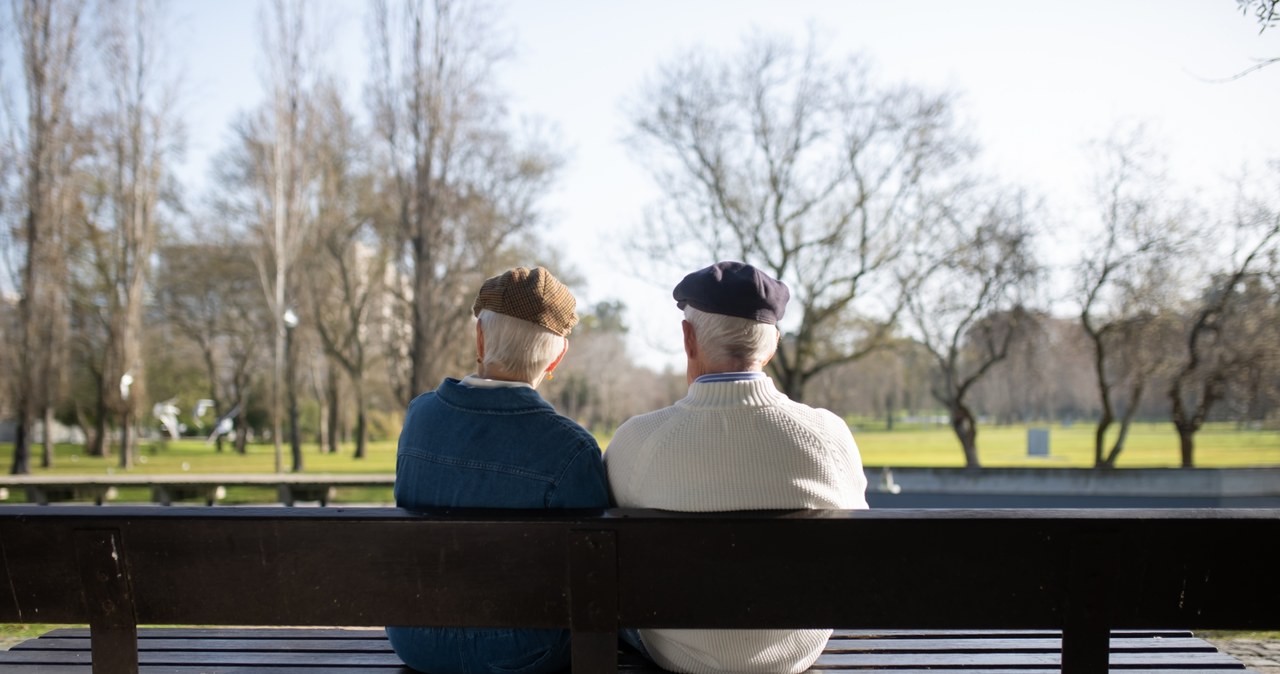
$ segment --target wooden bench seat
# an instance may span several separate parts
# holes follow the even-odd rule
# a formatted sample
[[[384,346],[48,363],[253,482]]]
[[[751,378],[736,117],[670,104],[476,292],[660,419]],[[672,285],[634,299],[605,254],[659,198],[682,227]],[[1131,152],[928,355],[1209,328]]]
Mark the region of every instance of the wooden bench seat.
[[[1183,634],[1113,635],[1113,630],[1188,629],[1280,629],[1279,510],[904,510],[686,514],[639,510],[583,511],[462,511],[419,514],[393,508],[311,509],[12,506],[0,511],[0,623],[89,624],[94,673],[170,672],[154,658],[180,657],[194,667],[221,652],[194,636],[171,657],[140,643],[138,625],[380,626],[390,624],[564,628],[571,629],[575,673],[607,674],[636,664],[617,656],[619,627],[752,629],[842,626],[862,631],[833,640],[816,668],[923,670],[956,663],[989,670],[1092,674],[1110,669],[1179,673],[1239,665]],[[268,649],[302,668],[340,651]],[[350,652],[352,667],[398,666],[385,651]],[[1186,652],[1169,652],[1165,640],[1187,646]],[[143,630],[143,642],[161,633]]]
[[[401,665],[380,629],[194,629],[150,628],[139,631],[140,674],[229,674],[263,670],[275,674],[316,674],[338,671],[348,674],[409,674],[413,671]],[[930,631],[838,630],[813,669],[814,673],[897,674],[950,671],[960,674],[987,672],[1003,674],[1043,673],[1060,669],[1061,635],[1051,631]],[[1179,674],[1198,672],[1219,674],[1246,673],[1241,663],[1187,632],[1171,631],[1115,632],[1111,639],[1110,668],[1129,674],[1175,670]],[[83,629],[60,629],[25,642],[0,655],[0,671],[16,674],[88,674],[90,657],[89,633]],[[619,658],[619,671],[635,674],[660,671],[637,656],[624,653]]]

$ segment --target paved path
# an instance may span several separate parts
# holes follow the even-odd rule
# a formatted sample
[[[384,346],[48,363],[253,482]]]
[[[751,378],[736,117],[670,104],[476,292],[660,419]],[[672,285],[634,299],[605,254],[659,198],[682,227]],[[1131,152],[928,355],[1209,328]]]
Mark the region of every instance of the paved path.
[[[1221,650],[1242,661],[1249,669],[1261,674],[1280,674],[1280,640],[1240,639],[1212,639],[1211,642]]]

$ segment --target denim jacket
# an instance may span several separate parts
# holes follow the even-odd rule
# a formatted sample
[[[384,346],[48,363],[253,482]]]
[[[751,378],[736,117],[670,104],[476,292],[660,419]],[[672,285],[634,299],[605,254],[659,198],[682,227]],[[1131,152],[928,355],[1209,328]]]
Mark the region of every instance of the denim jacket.
[[[558,413],[530,387],[477,388],[448,377],[435,391],[423,394],[410,403],[399,442],[395,488],[396,505],[410,509],[452,507],[509,508],[603,508],[608,506],[607,480],[598,444],[590,432]],[[411,667],[432,674],[541,674],[566,668],[569,663],[569,636],[566,630],[390,627],[386,631],[396,653]]]

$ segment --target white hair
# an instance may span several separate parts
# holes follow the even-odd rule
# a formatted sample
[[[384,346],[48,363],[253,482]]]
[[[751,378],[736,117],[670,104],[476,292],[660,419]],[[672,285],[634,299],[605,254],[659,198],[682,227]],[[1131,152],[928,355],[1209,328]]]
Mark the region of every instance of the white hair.
[[[478,319],[484,338],[484,365],[492,366],[530,383],[534,382],[562,352],[566,343],[566,339],[537,324],[486,309],[481,311]]]
[[[692,324],[699,349],[703,352],[705,361],[709,364],[727,371],[744,371],[760,369],[776,350],[780,334],[776,326],[738,317],[705,312],[686,305],[684,311],[686,319]]]

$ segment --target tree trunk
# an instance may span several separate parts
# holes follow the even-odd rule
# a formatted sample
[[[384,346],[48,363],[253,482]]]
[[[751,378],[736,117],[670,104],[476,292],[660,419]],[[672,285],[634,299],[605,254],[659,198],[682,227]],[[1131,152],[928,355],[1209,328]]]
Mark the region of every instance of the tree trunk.
[[[1184,377],[1180,374],[1174,381],[1169,394],[1171,402],[1171,417],[1179,436],[1180,454],[1180,468],[1194,468],[1194,435],[1199,429],[1201,420],[1187,414],[1187,409],[1181,394]],[[1200,409],[1207,410],[1208,406],[1205,401],[1200,400]]]
[[[100,394],[97,403],[97,418],[95,422],[95,426],[94,443],[90,450],[91,455],[97,457],[110,457],[110,452],[108,426],[108,414],[106,402],[103,396],[105,394]]]
[[[366,405],[364,387],[363,383],[359,377],[353,377],[356,391],[357,413],[356,438],[356,447],[354,458],[359,459],[365,458],[366,454]]]
[[[958,403],[953,403],[950,407],[951,424],[962,446],[965,458],[965,467],[969,469],[981,468],[976,448],[976,425],[971,412],[965,405]]]
[[[295,377],[295,358],[293,344],[293,328],[287,329],[285,354],[286,360],[286,378],[285,382],[289,408],[290,445],[292,465],[291,471],[297,473],[304,472],[304,461],[301,446],[300,430],[298,426],[299,413]]]
[[[84,417],[83,409],[77,404],[75,410],[76,424],[84,435],[85,439],[84,446],[87,452],[93,447],[97,445],[97,438],[94,427],[87,423]]]
[[[1100,467],[1114,468],[1121,452],[1123,451],[1132,422],[1141,401],[1144,387],[1140,380],[1132,387],[1129,404],[1121,420],[1119,436],[1105,459],[1105,465]]]
[[[1097,425],[1095,430],[1094,447],[1094,468],[1103,468],[1107,467],[1105,456],[1105,437],[1110,425],[1113,423],[1113,418],[1109,407],[1105,407]]]
[[[14,450],[10,473],[16,475],[30,474],[30,421],[24,413],[20,418],[16,428]]]
[[[120,436],[120,457],[119,466],[123,469],[128,470],[133,467],[133,458],[134,454],[132,446],[133,440],[131,433],[133,420],[133,415],[131,411],[126,410],[122,417]]]
[[[1194,468],[1194,439],[1195,429],[1188,427],[1179,426],[1178,428],[1181,468]]]
[[[54,448],[53,433],[55,420],[52,405],[46,405],[44,409],[43,432],[43,447],[41,467],[46,469],[53,467]]]
[[[329,377],[329,391],[328,400],[329,412],[327,421],[328,427],[328,452],[335,455],[339,450],[340,399],[336,371],[330,370],[334,376]]]

